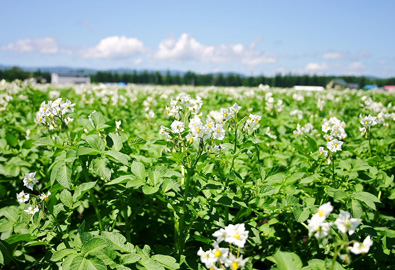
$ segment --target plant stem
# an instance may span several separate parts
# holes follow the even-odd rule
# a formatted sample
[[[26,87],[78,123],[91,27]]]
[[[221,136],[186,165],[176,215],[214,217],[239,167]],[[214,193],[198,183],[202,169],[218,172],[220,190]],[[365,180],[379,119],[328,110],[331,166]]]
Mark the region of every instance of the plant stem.
[[[97,201],[93,193],[93,191],[91,188],[89,191],[90,199],[92,203],[95,210],[96,216],[98,220],[100,233],[103,231],[103,227],[101,215],[99,210],[98,207]],[[88,169],[84,160],[81,160],[81,164],[83,169],[83,173],[86,181],[89,182],[89,178]]]
[[[103,227],[102,219],[101,216],[100,212],[98,208],[97,201],[93,193],[93,191],[91,188],[89,191],[90,196],[90,200],[91,200],[94,207],[97,218],[99,223],[99,227],[100,233],[104,230]]]
[[[52,209],[53,211],[53,209],[49,207],[46,201],[44,200],[45,205],[55,222],[55,224],[58,230],[62,237],[63,240],[64,235],[63,231],[62,231],[59,223],[57,219],[54,215]],[[68,238],[65,238],[64,241],[66,247],[69,248],[70,248],[69,241],[68,243]]]
[[[182,212],[178,226],[178,254],[178,258],[180,259],[184,250],[184,249],[186,238],[184,227],[185,227],[185,218],[187,210],[187,203],[189,195],[189,191],[190,187],[191,177],[193,173],[192,168],[187,168],[187,170],[185,182],[185,189],[183,198],[182,211]]]

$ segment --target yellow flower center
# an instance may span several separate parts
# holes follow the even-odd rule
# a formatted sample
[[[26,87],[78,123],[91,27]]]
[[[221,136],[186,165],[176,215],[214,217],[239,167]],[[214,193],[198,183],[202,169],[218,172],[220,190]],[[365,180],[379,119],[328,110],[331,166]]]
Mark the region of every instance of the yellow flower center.
[[[190,138],[189,142],[191,143],[195,140],[193,138]]]
[[[365,122],[366,126],[368,123],[367,119]]]
[[[222,253],[220,250],[217,250],[214,254],[215,257],[220,257]]]
[[[197,128],[196,131],[198,133],[200,133],[201,129],[199,128]]]
[[[225,117],[228,115],[225,111],[224,116]]]
[[[323,155],[323,151],[322,152],[321,150],[320,155]]]
[[[46,111],[48,109],[45,107],[44,106],[43,111]]]
[[[43,199],[48,202],[50,200],[48,199],[50,198],[46,197]]]
[[[336,147],[339,145],[336,143],[333,145]]]
[[[236,270],[237,268],[238,270],[238,263],[237,262],[233,262],[232,265],[232,269]]]
[[[217,133],[221,133],[222,132],[218,129],[217,128]]]
[[[337,135],[338,131],[337,130],[334,131]]]
[[[28,178],[28,182],[30,183],[34,183],[34,179],[32,178]]]
[[[323,217],[324,215],[324,211],[323,210],[319,210],[318,213],[320,217]]]
[[[240,234],[237,233],[233,236],[237,239],[240,239]]]
[[[211,128],[212,126],[212,124],[208,124],[208,127]]]

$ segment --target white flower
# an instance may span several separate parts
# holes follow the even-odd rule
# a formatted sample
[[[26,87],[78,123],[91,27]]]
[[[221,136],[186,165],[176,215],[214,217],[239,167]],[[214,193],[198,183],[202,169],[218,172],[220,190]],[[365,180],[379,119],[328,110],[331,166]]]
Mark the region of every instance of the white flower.
[[[358,218],[351,218],[350,220],[350,213],[346,211],[340,210],[340,212],[339,216],[334,223],[341,232],[344,233],[348,232],[349,235],[351,235],[356,231],[354,230],[358,227],[362,220]]]
[[[370,236],[369,236],[362,242],[364,243],[356,242],[355,242],[353,246],[348,248],[350,251],[355,254],[364,254],[368,252],[373,243],[373,242],[370,238]]]
[[[328,236],[330,229],[330,228],[332,224],[330,223],[324,223],[325,218],[320,216],[319,212],[318,214],[314,214],[310,220],[308,222],[309,233],[310,237],[314,232],[315,237],[318,239]]]
[[[221,152],[225,149],[227,148],[221,144],[217,145],[215,143],[214,148],[214,150],[220,152]]]
[[[26,173],[24,178],[23,180],[24,186],[25,186],[30,189],[33,190],[33,186],[39,182],[35,179],[35,176],[36,172],[32,173]]]
[[[360,122],[364,127],[368,127],[373,126],[377,124],[377,117],[374,117],[370,115],[363,117],[360,115]]]
[[[319,147],[319,152],[321,156],[326,157],[328,156],[328,151],[325,150],[324,147]]]
[[[115,121],[116,126],[116,130],[119,130],[121,125],[121,120],[117,121]]]
[[[342,141],[338,141],[337,139],[333,139],[333,140],[328,142],[327,144],[327,148],[332,152],[334,152],[341,151],[342,149],[341,147],[343,143]]]
[[[231,107],[228,109],[234,113],[238,113],[239,111],[242,107],[240,106],[236,103]]]
[[[230,268],[230,269],[235,270],[243,268],[248,260],[248,258],[247,258],[243,260],[243,256],[241,254],[239,257],[235,257],[232,253],[229,253],[229,256],[225,262],[225,265]]]
[[[319,216],[324,218],[325,220],[329,214],[333,211],[333,207],[329,201],[328,203],[321,205],[318,209],[317,214],[319,214]]]
[[[246,231],[245,228],[244,224],[237,224],[235,225],[231,224],[226,227],[225,228],[226,233],[225,234],[225,242],[231,243],[234,244],[239,247],[243,248],[248,237],[249,231]]]
[[[212,252],[217,261],[219,261],[224,264],[228,256],[229,250],[228,248],[223,248],[219,247],[218,242],[215,241],[213,244],[213,248]]]
[[[47,194],[43,193],[38,197],[42,200],[44,200],[48,202],[49,201],[49,197],[51,194],[51,193],[49,190]]]
[[[214,130],[212,135],[214,139],[223,140],[225,137],[225,131],[222,125],[220,124],[216,124],[215,130]]]
[[[19,203],[23,203],[28,201],[30,196],[29,194],[24,193],[24,191],[23,191],[18,194],[17,195],[17,199]]]
[[[215,264],[215,263],[217,260],[212,251],[213,250],[204,251],[200,246],[200,248],[197,254],[200,258],[201,262],[205,264],[207,268],[211,265]]]
[[[171,125],[172,132],[175,133],[180,133],[184,131],[184,123],[180,121],[175,120]]]
[[[34,206],[36,207],[34,209],[33,206],[29,206],[28,209],[24,210],[27,214],[32,215],[33,215],[38,212],[39,212],[39,210],[38,206]]]

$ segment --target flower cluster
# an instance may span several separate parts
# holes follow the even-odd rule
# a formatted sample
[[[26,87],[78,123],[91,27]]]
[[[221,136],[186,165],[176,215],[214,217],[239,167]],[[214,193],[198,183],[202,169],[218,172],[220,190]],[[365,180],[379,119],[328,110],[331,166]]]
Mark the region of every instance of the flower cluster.
[[[13,98],[10,96],[6,94],[1,94],[0,97],[0,111],[5,111],[7,109],[9,101],[11,101]]]
[[[277,103],[276,105],[274,99],[272,96],[272,92],[267,92],[265,96],[266,104],[265,108],[268,112],[273,113],[273,111],[276,111],[278,113],[282,111],[284,107],[283,101],[281,99],[277,101]]]
[[[318,99],[317,104],[318,109],[321,111],[323,111],[325,104],[325,100],[321,99]]]
[[[296,115],[300,121],[303,117],[303,111],[301,110],[294,110],[290,112],[290,113],[291,116],[295,116]]]
[[[62,101],[62,98],[59,98],[54,101],[48,101],[48,104],[44,101],[41,105],[39,111],[37,112],[35,121],[36,125],[42,124],[48,126],[50,131],[57,127],[57,120],[59,119],[63,124],[67,125],[75,119],[66,116],[66,113],[74,112],[74,108],[75,104],[73,104],[68,100],[65,102]]]
[[[38,183],[38,181],[35,177],[36,173],[35,172],[33,173],[26,173],[24,178],[23,180],[24,186],[33,191],[33,187]],[[23,192],[22,190],[21,192],[16,194],[17,199],[19,203],[24,203],[28,202],[31,196],[36,196],[31,194]],[[39,212],[39,208],[38,205],[30,205],[29,204],[28,209],[24,210],[27,214],[32,215]],[[38,197],[42,200],[49,201],[48,197],[52,194],[49,190],[47,194],[43,193]]]
[[[347,235],[353,235],[360,224],[362,220],[358,218],[351,218],[351,214],[349,212],[341,210],[339,215],[335,222],[327,222],[326,220],[333,210],[333,207],[330,202],[320,206],[317,211],[308,222],[309,236],[314,235],[318,239],[322,239],[331,235],[331,229],[334,224],[337,228],[343,235],[343,241],[345,241]],[[369,235],[362,243],[354,240],[347,242],[343,243],[344,250],[347,254],[339,254],[340,258],[346,261],[349,261],[349,253],[350,251],[355,254],[363,254],[368,252],[373,243]],[[343,250],[338,250],[339,253]],[[354,244],[351,247],[350,244]]]
[[[326,133],[324,137],[327,141],[327,149],[333,153],[342,150],[341,145],[342,147],[343,141],[347,136],[345,129],[346,125],[344,121],[341,121],[335,117],[331,117],[329,120],[325,119],[324,118],[324,123],[322,126],[322,131]]]
[[[237,224],[235,225],[231,224],[226,227],[215,232],[213,236],[217,238],[213,245],[213,249],[204,252],[202,248],[200,248],[197,254],[200,256],[201,262],[209,269],[224,269],[225,267],[234,270],[243,268],[248,260],[247,258],[243,260],[243,256],[240,253],[240,249],[243,248],[248,237],[249,232],[245,230],[244,224]],[[229,243],[230,248],[223,248],[218,245],[223,241]],[[233,249],[237,249],[236,251],[237,255],[233,255]]]
[[[189,117],[188,129],[188,133],[185,137],[187,143],[192,144],[196,142],[203,142],[209,139],[214,139],[222,141],[225,137],[225,130],[224,126],[229,119],[235,118],[241,107],[236,104],[228,108],[221,108],[220,111],[211,111],[207,116],[204,123],[202,120],[202,113],[199,113],[203,103],[200,97],[193,99],[188,95],[183,94],[177,97],[175,100],[171,99],[171,106],[166,108],[167,114],[175,119],[169,128],[162,125],[158,134],[165,136],[167,141],[171,141],[176,138],[181,138],[181,133],[185,132],[189,113],[194,117]],[[251,128],[258,126],[260,118],[255,117],[250,121],[254,121],[254,124],[250,124]],[[225,148],[220,145],[215,145],[215,150],[221,151]]]
[[[261,119],[261,116],[252,114],[250,114],[244,125],[243,129],[249,132],[254,131],[260,127],[260,125],[259,123]]]
[[[362,136],[367,133],[368,129],[369,131],[371,127],[376,125],[378,124],[377,119],[378,118],[370,115],[366,116],[362,116],[362,113],[360,116],[360,122],[362,125],[361,129],[360,127],[361,134]]]
[[[313,135],[317,134],[318,131],[315,129],[314,128],[312,124],[310,123],[304,124],[306,125],[302,127],[298,122],[296,130],[293,131],[293,134],[296,135],[301,135],[308,134]]]

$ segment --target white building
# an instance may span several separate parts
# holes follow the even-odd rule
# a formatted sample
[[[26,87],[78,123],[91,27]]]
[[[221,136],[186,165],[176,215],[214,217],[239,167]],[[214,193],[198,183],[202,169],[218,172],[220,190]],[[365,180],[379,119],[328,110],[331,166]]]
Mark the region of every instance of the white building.
[[[88,74],[80,73],[52,73],[51,76],[51,83],[54,84],[90,84],[91,80],[89,75]]]
[[[309,86],[297,85],[293,87],[294,90],[311,91],[323,91],[325,90],[324,87],[320,86]]]

